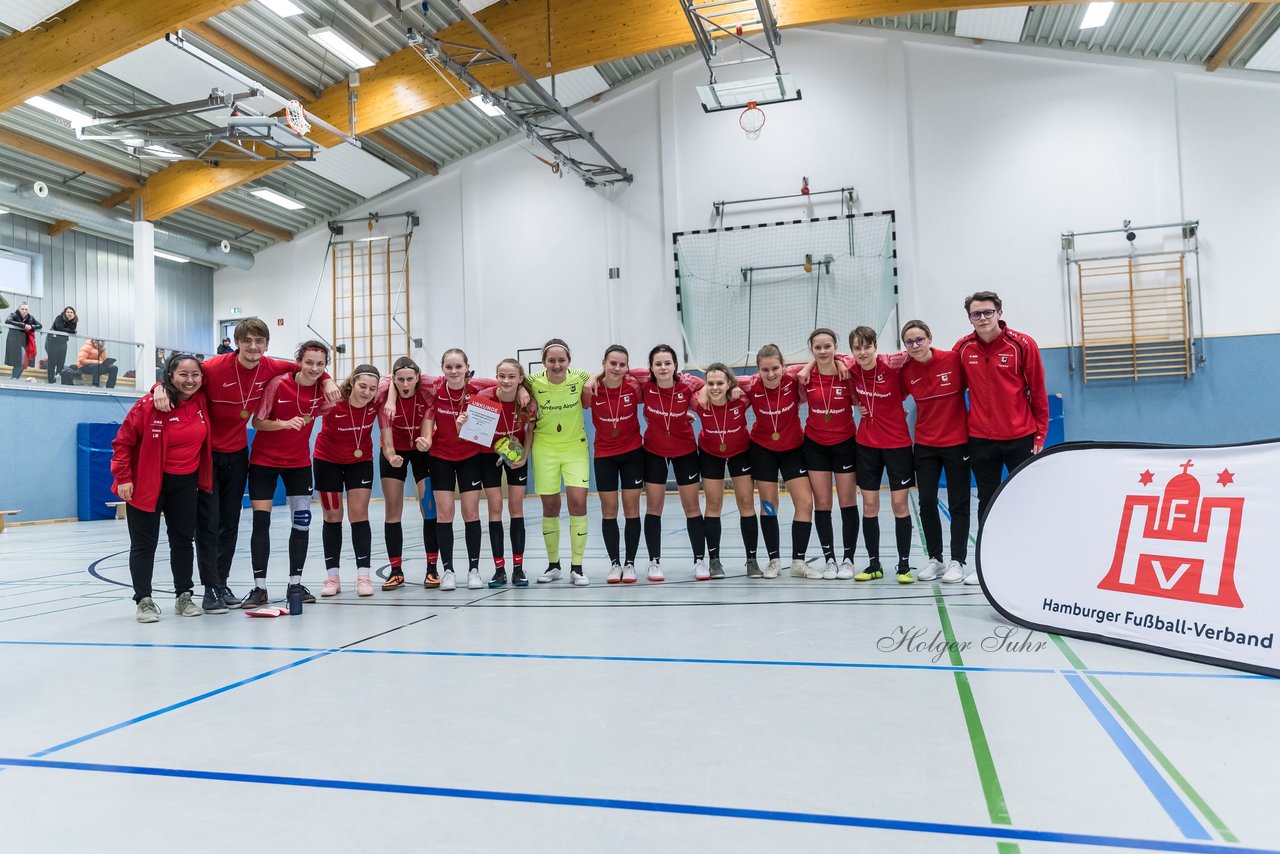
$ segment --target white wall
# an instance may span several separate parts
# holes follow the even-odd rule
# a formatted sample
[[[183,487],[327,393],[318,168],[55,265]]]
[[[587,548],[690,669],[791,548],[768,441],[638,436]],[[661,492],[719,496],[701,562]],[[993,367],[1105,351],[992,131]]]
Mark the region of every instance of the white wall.
[[[424,217],[412,253],[414,334],[425,337],[424,368],[446,347],[462,345],[485,374],[502,357],[556,335],[570,341],[580,363],[594,365],[606,344],[620,340],[638,357],[658,341],[678,342],[670,234],[715,225],[712,201],[796,193],[805,175],[815,190],[857,186],[863,211],[896,209],[902,314],[928,320],[946,346],[967,330],[961,298],[976,288],[996,289],[1006,299],[1006,319],[1050,347],[1066,343],[1067,325],[1058,234],[1198,217],[1202,222],[1203,278],[1209,335],[1273,332],[1280,328],[1280,289],[1273,288],[1270,238],[1280,231],[1280,175],[1265,166],[1280,141],[1280,86],[1228,71],[1211,75],[1190,67],[838,26],[786,33],[780,57],[805,94],[801,102],[770,106],[760,140],[745,140],[734,113],[703,114],[693,87],[705,82],[706,71],[697,55],[610,94],[579,117],[636,179],[630,187],[591,191],[573,177],[556,178],[516,141],[488,150],[367,207],[385,212],[415,209]],[[304,327],[319,285],[317,329],[326,330],[329,280],[321,278],[327,232],[322,229],[261,253],[254,271],[221,271],[215,278],[215,316],[226,317],[232,304],[269,319],[281,353],[308,334]],[[839,213],[832,198],[730,208],[725,225]],[[1157,248],[1159,236],[1142,234],[1138,248]],[[610,266],[622,267],[621,280],[607,280]]]

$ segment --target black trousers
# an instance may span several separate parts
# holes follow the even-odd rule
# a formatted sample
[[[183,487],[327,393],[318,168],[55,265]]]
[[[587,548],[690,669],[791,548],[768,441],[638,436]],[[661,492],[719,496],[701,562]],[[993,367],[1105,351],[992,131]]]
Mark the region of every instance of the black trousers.
[[[92,377],[92,384],[96,387],[101,385],[101,377],[105,374],[107,378],[106,388],[114,388],[116,384],[119,370],[118,365],[112,365],[107,367],[96,365],[85,365],[80,367],[81,373],[86,377]]]
[[[247,480],[249,452],[247,447],[235,452],[213,452],[213,488],[211,493],[199,493],[196,547],[201,583],[210,587],[226,587],[238,538],[238,529]]]
[[[161,514],[165,518],[175,593],[193,592],[193,538],[195,533],[197,513],[198,472],[184,475],[164,474],[159,495],[154,512],[140,510],[126,503],[126,517],[131,542],[129,564],[135,602],[151,596],[155,554],[157,549]]]
[[[951,520],[950,558],[963,564],[967,562],[968,535],[970,522],[970,453],[967,444],[947,447],[939,447],[917,444],[914,450],[915,473],[920,503],[919,513],[929,558],[941,559],[943,555],[941,524],[938,503],[938,494],[941,473],[945,470],[948,490],[948,510]]]
[[[977,486],[978,496],[979,529],[983,524],[990,501],[1002,481],[1004,469],[1013,470],[1032,457],[1033,435],[1011,440],[995,440],[969,437],[970,463]]]
[[[46,340],[47,366],[47,375],[48,383],[53,384],[59,379],[61,373],[66,366],[67,339],[63,336],[49,335]]]

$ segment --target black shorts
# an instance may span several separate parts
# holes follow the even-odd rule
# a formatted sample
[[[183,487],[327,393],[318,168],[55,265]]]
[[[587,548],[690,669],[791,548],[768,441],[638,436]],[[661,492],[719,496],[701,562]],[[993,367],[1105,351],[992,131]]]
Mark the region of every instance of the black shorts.
[[[499,462],[499,455],[495,452],[477,454],[475,458],[479,460],[481,478],[483,489],[501,488],[504,471],[508,486],[527,486],[529,474],[529,464],[527,459],[525,465],[518,468],[512,468]]]
[[[910,446],[888,449],[871,448],[860,444],[857,448],[857,479],[858,487],[863,490],[875,491],[880,489],[883,473],[888,470],[890,490],[906,489],[914,485],[914,457],[913,450]]]
[[[430,457],[428,453],[414,449],[409,450],[397,450],[397,454],[403,458],[404,464],[398,468],[392,466],[384,453],[379,453],[379,477],[386,479],[392,479],[404,482],[410,468],[412,468],[415,483],[428,479],[431,475],[430,468]]]
[[[480,453],[459,461],[445,460],[434,456],[430,457],[430,476],[433,491],[453,492],[455,488],[461,493],[481,490],[483,485],[482,462]]]
[[[727,471],[730,478],[734,478],[742,476],[750,476],[752,472],[750,451],[745,451],[729,458],[719,457],[703,451],[700,454],[700,469],[703,480],[724,480]]]
[[[312,470],[310,466],[291,468],[278,468],[270,466],[250,464],[248,474],[248,484],[250,499],[254,501],[272,500],[278,478],[284,481],[286,496],[312,495]]]
[[[830,472],[841,474],[854,474],[857,462],[857,442],[851,438],[833,445],[823,445],[805,436],[803,447],[806,464],[809,471]]]
[[[637,489],[643,487],[645,468],[643,448],[637,448],[631,451],[615,455],[595,457],[593,461],[597,492],[615,492],[620,490]]]
[[[317,492],[339,492],[357,489],[372,489],[373,473],[373,460],[361,460],[354,463],[337,463],[317,458],[313,460],[314,484]]]
[[[644,482],[648,484],[667,484],[668,463],[674,472],[677,485],[681,486],[697,483],[700,477],[699,456],[697,451],[678,457],[670,458],[659,456],[643,449]]]
[[[777,452],[767,449],[752,440],[749,451],[751,470],[754,480],[765,482],[777,482],[780,472],[784,481],[790,481],[807,476],[808,469],[806,464],[803,446]]]

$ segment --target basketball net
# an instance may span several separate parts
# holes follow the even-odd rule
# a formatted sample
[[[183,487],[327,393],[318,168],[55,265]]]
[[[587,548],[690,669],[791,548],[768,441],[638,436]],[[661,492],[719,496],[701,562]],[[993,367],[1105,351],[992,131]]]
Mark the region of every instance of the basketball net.
[[[765,114],[755,101],[748,101],[746,107],[740,115],[739,123],[749,140],[757,140],[765,123]]]
[[[304,137],[311,129],[305,110],[297,99],[286,102],[285,109],[285,118],[287,126],[295,133]]]

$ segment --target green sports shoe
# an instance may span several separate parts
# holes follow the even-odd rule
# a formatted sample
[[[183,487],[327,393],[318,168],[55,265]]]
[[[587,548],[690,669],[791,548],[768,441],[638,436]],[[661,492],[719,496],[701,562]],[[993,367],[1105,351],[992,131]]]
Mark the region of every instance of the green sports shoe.
[[[896,566],[897,581],[901,584],[910,584],[914,582],[913,568],[906,561],[902,561]]]
[[[854,581],[862,582],[879,579],[883,578],[884,572],[879,562],[872,562],[868,567],[854,576]]]

